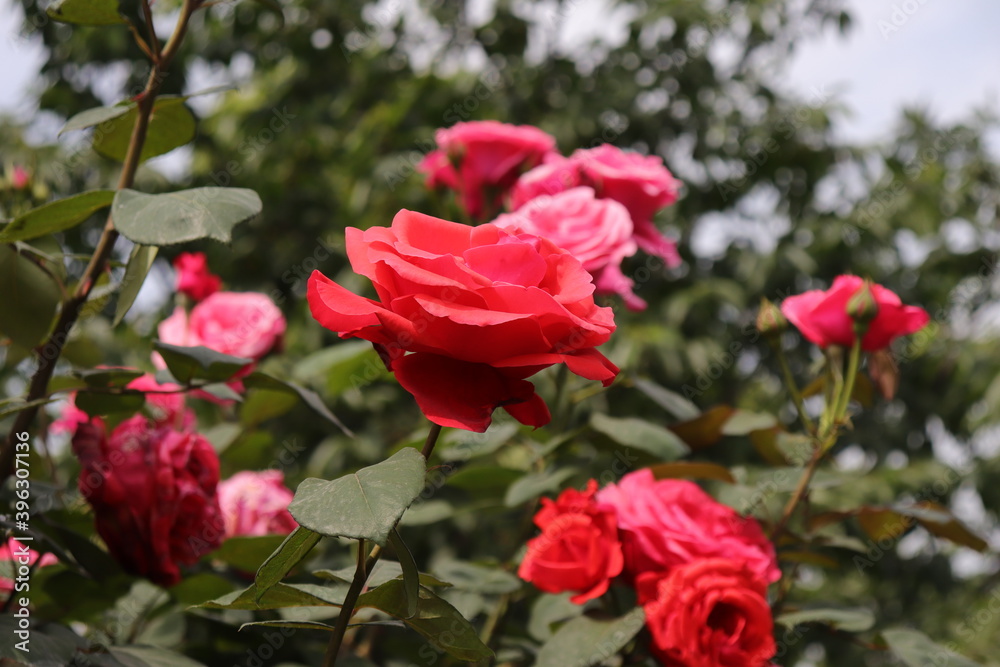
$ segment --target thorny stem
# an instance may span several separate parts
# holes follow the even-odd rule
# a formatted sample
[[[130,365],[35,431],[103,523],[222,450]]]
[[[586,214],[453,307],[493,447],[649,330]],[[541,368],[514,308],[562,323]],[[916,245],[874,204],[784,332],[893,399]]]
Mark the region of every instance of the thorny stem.
[[[95,250],[73,294],[63,304],[52,334],[38,349],[38,366],[31,380],[25,402],[30,403],[46,395],[50,379],[72,330],[99,277],[105,272],[118,236],[110,213]],[[180,15],[170,39],[154,61],[146,86],[136,99],[137,116],[117,186],[119,190],[132,187],[139,164],[156,97],[185,36],[190,18],[200,6],[200,0],[184,0]],[[5,441],[0,446],[0,485],[12,474],[16,435],[29,429],[35,418],[40,406],[32,406],[19,412]]]
[[[372,549],[367,558],[362,557],[366,541],[360,539],[357,568],[331,635],[323,662],[323,667],[334,667],[343,642],[346,631],[355,610],[355,606],[367,582],[369,576],[381,555],[382,547],[376,544]],[[423,448],[421,452],[425,460],[429,460],[442,429],[441,425],[432,424]]]

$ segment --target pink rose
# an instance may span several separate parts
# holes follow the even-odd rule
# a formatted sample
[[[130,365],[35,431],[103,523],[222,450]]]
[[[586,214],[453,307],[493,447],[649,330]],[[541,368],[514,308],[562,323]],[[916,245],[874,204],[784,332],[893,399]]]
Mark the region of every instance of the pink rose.
[[[343,338],[361,338],[373,342],[403,388],[413,394],[425,416],[438,424],[482,432],[489,426],[494,409],[501,407],[525,425],[542,426],[551,419],[546,405],[526,378],[549,366],[563,362],[576,374],[610,385],[619,370],[594,348],[608,340],[615,327],[611,310],[595,306],[591,278],[577,259],[547,240],[528,234],[512,234],[493,225],[471,227],[408,211],[399,212],[389,228],[346,229],[347,250],[353,269],[373,282],[380,301],[359,297],[315,271],[308,282],[308,300],[314,319]]]
[[[541,590],[552,593],[571,591],[577,594],[569,599],[577,605],[606,593],[612,579],[622,572],[623,560],[613,509],[600,506],[593,501],[597,489],[597,481],[591,479],[584,493],[568,488],[554,501],[548,498],[542,499],[542,507],[533,520],[543,533],[528,542],[528,550],[518,570],[518,575]]]
[[[536,127],[511,125],[491,120],[458,123],[450,128],[437,130],[435,138],[440,150],[429,152],[418,168],[428,174],[428,187],[444,186],[456,190],[463,206],[472,218],[481,219],[497,212],[502,201],[520,174],[540,164],[545,156],[555,150],[555,139]]]
[[[14,165],[11,177],[11,184],[13,189],[20,190],[26,189],[30,185],[31,177],[30,173],[22,167],[18,165]]]
[[[646,303],[632,292],[633,282],[622,273],[620,265],[624,258],[633,255],[637,249],[633,237],[633,223],[625,207],[616,201],[608,199],[596,199],[591,188],[577,187],[553,196],[542,195],[530,201],[515,212],[499,216],[493,223],[505,229],[521,231],[547,238],[576,257],[593,276],[597,294],[621,294],[630,308],[641,311]]]
[[[624,476],[618,484],[609,484],[596,495],[598,503],[616,508],[625,557],[625,571],[633,577],[649,572],[666,572],[677,566],[701,559],[723,557],[744,563],[765,582],[773,582],[781,577],[773,547],[755,519],[741,516],[734,510],[717,502],[692,482],[672,479],[656,480],[650,469],[642,469]]]
[[[182,253],[174,259],[173,264],[176,274],[176,290],[185,294],[196,302],[203,300],[220,289],[221,285],[221,278],[211,273],[208,267],[205,253]]]
[[[721,558],[696,561],[676,568],[664,577],[648,573],[641,578],[639,592],[652,638],[652,651],[663,665],[671,667],[765,667],[776,653],[771,612],[766,596],[766,585],[740,562]]]
[[[0,543],[0,562],[13,562],[15,573],[19,567],[30,567],[38,561],[37,567],[45,567],[59,562],[56,556],[50,553],[44,554],[39,562],[39,553],[11,536],[5,543]],[[14,590],[14,580],[0,575],[0,592],[10,592]]]
[[[781,310],[788,320],[800,330],[804,337],[820,347],[835,345],[851,347],[855,342],[854,322],[847,310],[848,301],[864,286],[863,278],[851,275],[842,275],[837,277],[828,291],[814,290],[795,296],[786,298],[781,305]],[[870,288],[879,311],[862,337],[862,348],[868,352],[885,348],[897,337],[913,333],[923,328],[931,320],[929,315],[923,308],[902,305],[900,298],[894,292],[874,283]]]
[[[194,306],[189,315],[183,308],[178,307],[171,316],[160,323],[158,330],[160,341],[180,346],[204,346],[224,354],[259,360],[280,343],[286,328],[286,322],[280,311],[266,295],[258,293],[217,292]],[[162,360],[156,364],[163,368]]]
[[[511,209],[516,211],[535,198],[547,195],[555,195],[581,185],[581,175],[578,162],[555,154],[549,154],[543,164],[523,174],[516,182],[511,193]]]
[[[243,536],[258,536],[272,534],[288,534],[298,525],[286,508],[293,498],[293,492],[285,486],[283,473],[274,469],[261,472],[243,471],[220,483],[218,489],[219,502],[225,523],[226,537]]]
[[[117,426],[109,436],[98,425],[79,424],[71,444],[82,465],[77,487],[94,509],[97,530],[113,555],[127,571],[145,577],[162,586],[172,586],[180,580],[179,565],[193,565],[202,556],[221,545],[224,527],[216,493],[219,476],[219,460],[211,444],[197,433],[175,431],[158,425],[141,415],[136,415]]]
[[[188,430],[193,427],[195,419],[194,413],[185,408],[185,397],[179,385],[172,383],[159,384],[151,374],[145,374],[127,383],[126,388],[145,392],[146,407],[157,424],[163,426],[170,426],[178,430]],[[69,398],[60,415],[49,428],[52,433],[74,433],[79,423],[92,423],[103,429],[103,421],[98,417],[91,418],[88,414],[75,406],[75,391]]]

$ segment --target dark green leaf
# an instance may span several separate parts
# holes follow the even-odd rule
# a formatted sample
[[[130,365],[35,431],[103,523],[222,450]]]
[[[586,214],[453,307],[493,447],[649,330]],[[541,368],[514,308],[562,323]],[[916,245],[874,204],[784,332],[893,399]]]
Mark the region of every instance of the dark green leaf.
[[[114,190],[93,190],[51,202],[20,215],[7,225],[0,229],[0,243],[9,243],[26,240],[68,229],[88,219],[93,213],[111,205],[115,194]]]
[[[172,345],[154,340],[153,347],[162,357],[173,377],[182,385],[190,384],[195,378],[218,382],[229,380],[247,365],[253,363],[253,359],[237,357],[223,354],[204,346],[186,347]]]
[[[15,398],[4,401],[0,408],[0,419],[29,408],[44,405],[59,400],[56,398],[48,398],[36,399],[30,402],[26,402],[19,398]]]
[[[142,286],[149,271],[157,255],[159,249],[155,246],[135,245],[131,252],[121,284],[113,322],[113,326],[117,326],[123,319],[131,307]]]
[[[184,97],[161,96],[156,99],[149,123],[140,159],[142,161],[164,154],[193,140],[195,135],[196,121],[194,116],[184,103]],[[92,137],[92,145],[99,154],[114,160],[125,161],[134,125],[138,117],[138,108],[134,105],[129,105],[126,113],[105,123],[95,130]],[[149,245],[163,245],[152,241],[136,241]],[[112,213],[117,225],[117,216]]]
[[[141,391],[125,389],[118,393],[96,393],[84,391],[78,392],[75,397],[75,405],[80,409],[92,417],[114,415],[121,417],[130,416],[142,408],[145,403],[145,396]]]
[[[183,655],[165,649],[148,646],[119,646],[110,648],[109,652],[125,667],[204,667],[203,663],[197,662]]]
[[[253,190],[234,188],[202,187],[170,193],[151,195],[127,189],[119,190],[112,206],[112,216],[116,227],[122,235],[136,243],[157,246],[170,245],[208,238],[228,244],[231,240],[233,227],[258,215],[262,209],[262,201]]]
[[[585,667],[603,663],[623,649],[633,637],[641,631],[645,623],[645,614],[640,606],[620,618],[601,620],[583,616],[571,620],[561,627],[549,641],[544,644],[539,652],[535,667]]]
[[[38,344],[49,331],[61,297],[59,288],[51,276],[35,263],[16,252],[13,246],[0,245],[0,326],[0,332],[20,346],[31,348]]]
[[[287,536],[275,550],[260,565],[255,578],[255,583],[258,589],[258,597],[262,596],[270,588],[282,580],[296,565],[302,561],[319,541],[322,536],[300,526]]]
[[[420,574],[411,552],[395,528],[390,531],[389,540],[401,565],[405,593],[407,601],[407,613],[406,618],[411,618],[416,614],[419,598]]]
[[[402,575],[402,566],[396,561],[379,560],[369,574],[366,586],[373,588],[393,579],[400,579]],[[352,581],[356,571],[356,567],[352,566],[336,570],[315,570],[312,574],[318,578],[348,584]],[[450,587],[451,584],[431,575],[420,572],[419,579],[421,585],[429,587]]]
[[[594,430],[606,436],[615,442],[644,451],[661,460],[673,460],[688,453],[689,448],[677,435],[666,429],[638,418],[617,418],[608,416],[602,413],[593,413],[590,424]]]
[[[119,13],[119,0],[58,0],[45,11],[53,20],[76,24],[98,26],[104,25],[125,24],[125,20]]]
[[[255,372],[244,379],[245,386],[249,388],[255,387],[272,390],[292,392],[317,414],[336,426],[346,435],[354,438],[354,433],[349,429],[332,413],[319,396],[314,392],[293,382],[278,379],[260,372]]]
[[[143,375],[143,371],[126,368],[101,368],[79,371],[74,371],[74,375],[82,379],[88,387],[98,389],[116,387],[123,387],[132,381]]]
[[[360,596],[357,607],[373,607],[402,620],[410,627],[431,641],[433,645],[459,660],[475,662],[493,657],[493,653],[479,638],[475,628],[451,605],[424,587],[420,587],[420,597],[417,612],[413,617],[407,618],[408,603],[403,580],[394,579]]]
[[[938,644],[922,633],[908,628],[892,628],[882,632],[881,635],[891,651],[908,667],[979,667],[978,664]]]
[[[442,579],[451,583],[455,588],[485,594],[502,594],[515,592],[521,588],[523,583],[518,577],[498,567],[482,565],[456,560],[446,560],[435,565],[433,573]]]
[[[244,610],[273,609],[308,606],[342,606],[348,585],[330,586],[322,586],[311,584],[290,584],[278,583],[267,590],[258,601],[256,585],[252,584],[248,587],[195,606],[200,608],[217,609],[233,609]]]
[[[544,594],[538,597],[532,606],[527,627],[529,634],[538,641],[543,642],[549,639],[553,634],[552,625],[581,615],[584,609],[582,605],[575,604],[570,601],[571,593],[565,593],[556,595]]]
[[[702,413],[695,404],[682,396],[648,380],[638,378],[633,381],[635,386],[661,407],[680,421],[688,421],[696,418]]]
[[[864,632],[875,625],[875,617],[871,610],[864,608],[843,609],[833,608],[816,608],[784,613],[777,617],[775,621],[789,628],[805,623],[815,622],[824,624],[836,629],[848,632]]]
[[[288,510],[301,525],[321,534],[371,540],[383,546],[386,542],[389,533],[409,505],[420,493],[424,486],[425,464],[423,456],[415,449],[407,447],[382,462],[336,480],[328,481],[310,478],[301,483]]]
[[[255,626],[288,628],[314,630],[333,631],[335,626],[315,621],[272,620],[270,621],[262,621],[250,622],[242,624],[239,629],[241,631],[246,628]]]
[[[223,562],[243,572],[255,572],[286,538],[282,535],[261,535],[259,536],[237,536],[228,538],[218,549],[208,554],[206,558]]]

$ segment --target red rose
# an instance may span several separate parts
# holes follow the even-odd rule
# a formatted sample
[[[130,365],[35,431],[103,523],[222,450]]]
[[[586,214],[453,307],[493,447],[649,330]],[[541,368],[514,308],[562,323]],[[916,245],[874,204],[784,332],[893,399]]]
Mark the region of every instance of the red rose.
[[[176,273],[176,289],[197,302],[203,300],[220,289],[221,285],[221,279],[209,271],[205,254],[200,253],[182,253],[175,258],[173,263]]]
[[[660,210],[676,201],[679,183],[666,168],[660,158],[624,151],[607,143],[594,148],[576,151],[570,158],[548,157],[542,166],[537,167],[520,178],[512,191],[511,204],[515,211],[536,197],[545,194],[551,195],[582,185],[592,188],[598,198],[615,200],[625,206],[631,216],[634,228],[634,240],[644,252],[660,257],[669,266],[676,266],[681,262],[674,242],[662,236],[653,223],[651,218]]]
[[[284,484],[284,474],[276,469],[261,472],[243,471],[220,483],[218,489],[219,502],[224,519],[226,536],[256,536],[272,534],[287,534],[299,526],[287,509],[294,495]]]
[[[536,127],[512,125],[489,120],[458,123],[450,128],[437,130],[435,137],[439,149],[428,154],[417,168],[428,174],[427,187],[445,186],[457,191],[463,206],[471,217],[479,219],[498,210],[503,199],[520,174],[540,164],[545,156],[555,150],[555,139]]]
[[[594,348],[608,340],[615,327],[611,310],[594,305],[592,280],[579,261],[547,240],[526,234],[511,234],[493,225],[471,227],[401,210],[389,228],[346,229],[347,252],[354,270],[373,281],[380,301],[359,297],[315,271],[308,282],[308,299],[314,319],[343,338],[361,338],[373,342],[402,386],[415,397],[421,409],[434,423],[482,432],[489,426],[494,408],[503,407],[520,422],[539,427],[550,419],[547,407],[526,378],[553,364],[566,363],[575,374],[610,384],[619,370]]]
[[[787,319],[799,329],[805,338],[823,348],[833,345],[852,347],[855,341],[854,322],[847,310],[849,300],[862,288],[864,281],[859,276],[843,275],[836,278],[829,291],[814,290],[795,296],[786,298],[781,305],[781,310]],[[870,289],[879,310],[862,339],[862,348],[868,352],[885,348],[897,337],[913,333],[924,327],[930,320],[929,314],[922,308],[902,305],[901,301],[895,293],[879,285],[873,284]]]
[[[640,599],[653,640],[652,647],[654,653],[667,667],[765,667],[776,652],[771,613],[766,597],[766,585],[748,569],[737,562],[722,558],[697,561],[674,569],[663,577],[648,572],[640,580]]]
[[[666,572],[675,567],[700,559],[724,557],[743,563],[763,581],[772,582],[780,578],[774,548],[755,519],[740,516],[736,511],[717,502],[692,482],[672,479],[656,480],[649,469],[642,469],[624,476],[618,484],[609,484],[597,494],[597,502],[616,508],[625,559],[625,570],[632,578],[648,572]]]
[[[614,510],[599,506],[594,501],[598,483],[592,479],[583,493],[570,488],[561,494],[556,501],[546,498],[542,500],[542,507],[533,520],[543,533],[528,542],[528,550],[518,570],[518,575],[541,590],[552,593],[571,591],[578,593],[569,599],[578,605],[601,595],[608,589],[610,581],[622,571],[623,561],[621,546],[618,540]]]
[[[97,530],[113,555],[127,571],[145,577],[162,586],[172,586],[180,580],[179,565],[190,565],[221,544],[224,528],[216,493],[219,476],[219,462],[213,447],[201,435],[160,427],[138,414],[123,422],[108,436],[94,423],[79,424],[71,444],[82,465],[78,488],[94,509]]]
[[[596,294],[621,294],[630,310],[643,310],[647,304],[632,292],[633,281],[621,272],[621,261],[636,252],[637,246],[633,239],[633,224],[626,208],[615,200],[595,198],[593,189],[579,186],[553,196],[543,195],[535,198],[515,212],[499,216],[493,223],[508,230],[516,229],[547,238],[579,259],[594,278]]]

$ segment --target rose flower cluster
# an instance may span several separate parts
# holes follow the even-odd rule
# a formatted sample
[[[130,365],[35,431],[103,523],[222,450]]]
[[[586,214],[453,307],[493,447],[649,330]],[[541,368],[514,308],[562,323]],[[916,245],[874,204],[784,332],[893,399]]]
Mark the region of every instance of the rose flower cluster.
[[[679,185],[658,157],[623,151],[609,144],[578,150],[567,158],[556,152],[554,138],[534,127],[509,125],[495,121],[472,121],[436,131],[438,150],[430,152],[421,163],[420,169],[427,174],[427,187],[453,189],[467,214],[475,220],[490,220],[505,204],[509,212],[495,217],[495,225],[544,237],[577,257],[594,279],[596,294],[619,294],[631,310],[643,310],[647,304],[633,292],[634,282],[621,271],[621,262],[639,249],[658,257],[670,268],[681,263],[675,244],[660,233],[652,221],[656,213],[676,201]]]
[[[220,463],[214,447],[196,431],[195,415],[186,405],[184,388],[146,374],[128,383],[127,388],[145,393],[145,410],[112,427],[70,404],[52,427],[72,433],[72,447],[82,466],[77,486],[94,511],[97,530],[113,556],[128,572],[143,576],[160,585],[171,586],[181,581],[180,565],[191,566],[230,536],[289,533],[297,526],[287,509],[293,494],[284,484],[281,471],[242,472],[220,483]],[[208,271],[204,256],[184,253],[175,262],[178,290],[196,303],[189,314],[181,305],[159,328],[161,339],[176,345],[201,345],[223,352],[258,360],[279,342],[286,326],[283,316],[265,295],[218,292],[222,281]],[[157,356],[153,364],[163,366]]]
[[[770,608],[766,596],[767,586],[781,578],[774,549],[755,520],[741,515],[711,498],[693,482],[669,479],[657,480],[648,468],[625,475],[619,482],[600,489],[593,479],[583,492],[568,488],[555,500],[545,499],[534,520],[542,534],[530,540],[517,574],[548,593],[572,592],[571,601],[580,604],[603,595],[616,578],[634,589],[645,614],[651,650],[660,662],[671,667],[765,667],[776,652]]]

